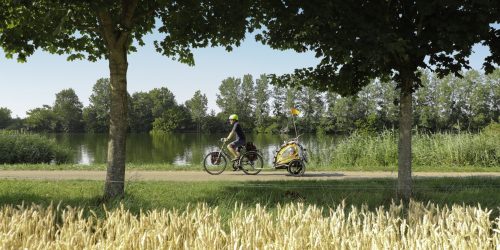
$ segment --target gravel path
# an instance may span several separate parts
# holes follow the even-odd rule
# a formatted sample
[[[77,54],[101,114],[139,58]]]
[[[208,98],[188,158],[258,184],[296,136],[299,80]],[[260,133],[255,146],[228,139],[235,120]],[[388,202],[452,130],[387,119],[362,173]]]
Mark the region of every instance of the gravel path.
[[[306,172],[305,176],[299,177],[290,176],[285,170],[270,171],[262,172],[257,175],[253,176],[246,175],[240,171],[238,172],[226,171],[220,175],[210,175],[203,171],[135,171],[131,170],[126,172],[126,180],[129,181],[263,181],[286,180],[300,181],[301,180],[329,180],[375,178],[397,178],[397,172],[369,172],[331,171]],[[17,171],[9,170],[0,170],[0,179],[21,179],[44,180],[105,180],[106,175],[106,171],[78,171],[74,170],[52,171],[22,170]],[[422,177],[469,177],[473,176],[490,177],[500,177],[500,172],[459,172],[414,172],[413,176],[417,178]]]

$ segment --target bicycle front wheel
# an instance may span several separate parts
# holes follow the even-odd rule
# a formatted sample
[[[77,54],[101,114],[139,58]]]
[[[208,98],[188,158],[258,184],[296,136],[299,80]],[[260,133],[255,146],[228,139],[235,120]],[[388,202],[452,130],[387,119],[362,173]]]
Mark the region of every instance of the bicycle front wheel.
[[[212,175],[217,175],[222,173],[225,169],[227,165],[227,160],[225,156],[220,152],[214,151],[216,152],[211,152],[206,155],[204,159],[203,164],[204,170],[208,173]]]
[[[250,175],[255,175],[259,173],[263,168],[263,159],[261,155],[255,151],[248,151],[240,157],[239,164],[244,173]]]

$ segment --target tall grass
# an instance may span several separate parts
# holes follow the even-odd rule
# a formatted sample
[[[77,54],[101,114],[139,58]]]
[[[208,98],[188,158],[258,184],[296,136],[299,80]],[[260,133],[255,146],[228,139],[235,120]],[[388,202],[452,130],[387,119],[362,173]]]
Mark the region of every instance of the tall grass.
[[[58,163],[65,163],[70,161],[71,155],[69,150],[56,144],[55,140],[51,139],[35,134],[18,133],[11,131],[0,131],[0,164],[31,163],[49,163],[53,162]]]
[[[477,133],[464,132],[458,133],[441,133],[431,134],[415,133],[412,137],[412,164],[416,167],[462,167],[466,166],[485,167],[496,167],[500,166],[500,131],[497,125],[488,127],[481,132]],[[398,148],[398,132],[393,130],[388,130],[376,135],[370,135],[356,132],[347,137],[336,144],[332,143],[319,150],[313,151],[311,157],[313,166],[340,168],[353,167],[364,169],[369,169],[378,166],[386,167],[392,169],[397,166]]]
[[[5,249],[494,249],[500,245],[500,217],[493,221],[489,219],[490,210],[469,206],[440,207],[430,203],[426,204],[412,202],[405,217],[401,205],[392,204],[387,208],[381,207],[371,212],[366,206],[358,207],[348,207],[344,204],[331,208],[325,217],[322,208],[295,203],[290,203],[279,207],[273,212],[258,204],[250,210],[236,205],[227,223],[222,222],[218,208],[200,204],[180,212],[176,210],[155,210],[143,211],[138,215],[132,214],[122,206],[118,209],[106,212],[103,218],[90,211],[91,216],[84,216],[84,209],[68,207],[14,206],[9,205],[0,208],[0,246]]]

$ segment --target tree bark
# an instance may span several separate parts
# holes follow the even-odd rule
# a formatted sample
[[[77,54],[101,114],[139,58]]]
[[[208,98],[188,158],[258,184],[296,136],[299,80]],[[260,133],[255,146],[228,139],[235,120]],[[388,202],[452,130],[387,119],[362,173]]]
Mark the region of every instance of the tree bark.
[[[398,199],[401,199],[406,205],[409,201],[412,193],[412,172],[411,168],[412,158],[411,136],[412,122],[412,89],[413,83],[410,77],[403,77],[401,86],[400,101],[399,137],[398,148],[398,184],[397,189]]]
[[[107,159],[107,173],[104,194],[104,199],[123,197],[124,193],[125,167],[126,138],[127,132],[127,113],[128,109],[127,102],[127,82],[126,77],[128,65],[126,52],[124,48],[119,48],[111,51],[109,58],[110,77],[111,89],[111,101],[109,137]]]

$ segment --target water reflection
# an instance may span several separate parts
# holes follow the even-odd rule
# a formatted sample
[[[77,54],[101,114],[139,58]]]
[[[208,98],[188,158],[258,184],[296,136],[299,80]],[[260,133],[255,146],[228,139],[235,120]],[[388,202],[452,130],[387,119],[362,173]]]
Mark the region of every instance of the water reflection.
[[[126,157],[128,163],[145,164],[160,163],[178,165],[186,165],[199,164],[203,161],[203,157],[209,152],[218,149],[221,145],[218,139],[227,135],[225,134],[200,134],[172,133],[170,134],[128,134],[127,141]],[[58,143],[62,145],[66,145],[72,149],[74,154],[75,163],[81,164],[106,163],[108,134],[50,134],[49,137],[55,138]],[[322,157],[329,157],[328,152],[337,140],[336,136],[326,135],[318,136],[314,134],[309,134],[301,136],[301,141],[308,150],[312,159],[321,160]],[[284,141],[290,138],[289,136],[262,134],[247,135],[256,145],[261,152],[265,160],[270,164],[275,152]]]

